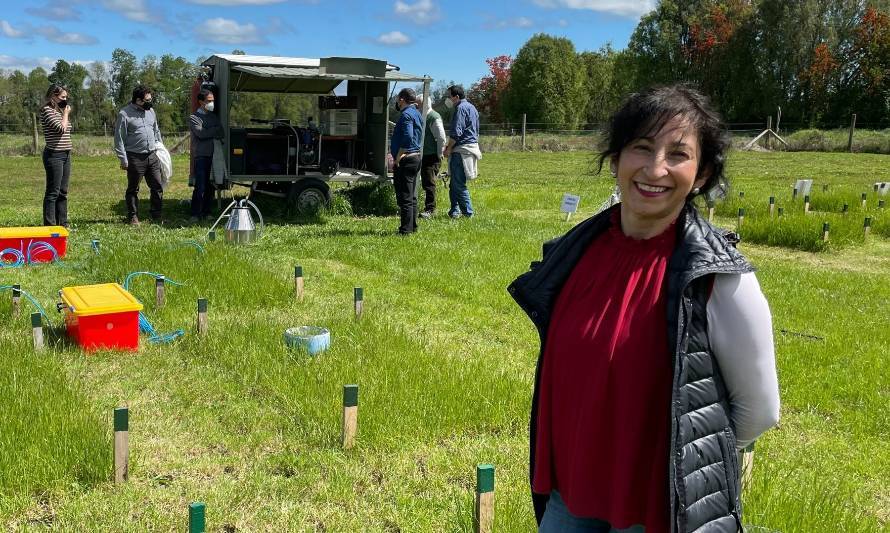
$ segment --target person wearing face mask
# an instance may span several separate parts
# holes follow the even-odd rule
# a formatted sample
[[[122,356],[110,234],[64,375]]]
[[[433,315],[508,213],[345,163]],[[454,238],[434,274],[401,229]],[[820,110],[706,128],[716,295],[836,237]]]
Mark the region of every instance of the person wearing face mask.
[[[191,148],[194,159],[194,187],[191,203],[191,216],[190,221],[194,223],[198,222],[209,214],[214,195],[214,190],[211,178],[212,163],[214,152],[214,140],[223,138],[224,133],[221,122],[214,110],[215,106],[215,96],[209,89],[202,89],[197,96],[198,108],[190,117]]]
[[[45,146],[42,157],[46,176],[46,186],[43,204],[43,225],[48,226],[61,226],[68,227],[67,202],[68,186],[71,168],[71,156],[72,144],[70,132],[72,128],[69,118],[71,108],[68,104],[68,91],[63,85],[53,84],[46,92],[45,103],[39,112],[45,140]]]
[[[467,181],[475,178],[477,174],[477,162],[482,156],[478,143],[479,129],[479,115],[477,109],[466,99],[463,87],[455,85],[448,88],[444,102],[447,108],[454,110],[448,142],[443,155],[449,162],[449,170],[451,178],[451,184],[449,191],[451,206],[449,212],[450,218],[458,218],[462,215],[468,218],[474,215],[469,191],[467,185]]]
[[[152,108],[154,103],[152,89],[143,85],[139,85],[133,89],[131,102],[120,111],[117,118],[115,128],[114,150],[120,162],[120,168],[127,172],[127,188],[125,194],[128,222],[132,225],[139,225],[138,212],[138,196],[140,181],[144,178],[150,190],[150,215],[153,221],[161,222],[163,190],[161,183],[161,163],[156,153],[156,147],[162,140],[155,112]]]
[[[398,231],[401,236],[416,232],[417,228],[417,199],[415,194],[417,177],[421,163],[421,139],[423,132],[423,119],[415,106],[416,92],[408,87],[399,92],[395,105],[400,115],[392,134],[390,152],[394,160],[393,181],[400,214],[400,226]]]

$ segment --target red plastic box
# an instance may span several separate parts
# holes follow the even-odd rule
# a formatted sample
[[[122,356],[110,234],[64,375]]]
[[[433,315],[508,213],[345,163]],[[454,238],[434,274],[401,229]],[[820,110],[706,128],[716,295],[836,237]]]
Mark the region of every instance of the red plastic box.
[[[32,243],[45,242],[55,249],[60,259],[65,256],[67,246],[68,230],[61,226],[43,226],[39,227],[20,227],[0,228],[0,252],[9,248],[17,250],[27,258],[28,250]],[[44,247],[34,246],[30,258],[32,263],[50,262],[55,258],[52,252]],[[4,261],[8,262],[16,260],[13,254],[8,253],[0,257]]]
[[[139,344],[139,313],[143,307],[133,296],[117,283],[62,288],[61,296],[64,306],[65,320],[68,336],[89,352],[106,349],[137,351]]]

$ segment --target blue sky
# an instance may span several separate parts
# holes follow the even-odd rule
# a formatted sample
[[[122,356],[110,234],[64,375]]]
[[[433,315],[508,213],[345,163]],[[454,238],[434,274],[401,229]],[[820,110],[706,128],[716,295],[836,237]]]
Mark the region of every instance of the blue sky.
[[[5,9],[0,12],[0,68],[29,70],[38,64],[49,69],[58,57],[71,62],[109,61],[113,48],[126,48],[139,57],[171,53],[191,60],[217,52],[227,53],[236,48],[258,55],[280,55],[302,57],[352,56],[382,58],[412,73],[469,84],[488,72],[484,58],[505,54],[514,55],[528,38],[539,31],[570,38],[578,50],[596,50],[610,41],[615,48],[624,48],[641,14],[653,8],[656,0],[489,0],[485,2],[446,2],[442,0],[393,0],[385,1],[323,0],[40,0],[19,2],[0,0]]]

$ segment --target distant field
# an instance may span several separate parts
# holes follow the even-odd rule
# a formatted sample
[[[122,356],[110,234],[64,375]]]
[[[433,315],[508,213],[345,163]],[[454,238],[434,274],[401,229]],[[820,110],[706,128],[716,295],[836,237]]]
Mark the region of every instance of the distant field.
[[[533,517],[527,489],[528,414],[538,339],[532,325],[504,291],[509,282],[539,256],[541,243],[571,227],[557,211],[564,191],[582,195],[580,219],[592,214],[611,189],[609,178],[592,176],[593,153],[488,153],[481,163],[481,178],[471,183],[477,216],[471,220],[432,219],[410,238],[396,237],[396,217],[355,218],[330,214],[294,225],[280,202],[258,199],[268,224],[266,236],[255,246],[237,248],[206,242],[204,255],[184,240],[201,240],[206,227],[187,226],[186,158],[175,157],[177,179],[165,198],[166,225],[123,225],[125,177],[112,156],[75,156],[70,190],[73,231],[65,264],[0,270],[0,287],[20,282],[59,321],[53,305],[62,286],[123,280],[129,272],[149,270],[187,284],[167,289],[167,306],[155,310],[152,281],[137,278],[133,289],[158,331],[187,330],[186,336],[171,344],[144,344],[138,354],[106,353],[86,356],[69,343],[50,337],[51,351],[33,353],[28,316],[11,317],[9,292],[0,292],[0,526],[12,530],[108,531],[183,530],[190,501],[206,501],[209,531],[471,531],[476,463],[496,465],[496,531],[533,531]],[[803,251],[790,240],[777,247],[753,243],[743,227],[742,251],[753,261],[773,312],[783,406],[781,425],[757,441],[753,482],[744,492],[744,520],[753,532],[872,532],[890,530],[890,327],[890,241],[886,233]],[[769,195],[780,197],[792,216],[791,187],[796,178],[814,178],[814,210],[828,210],[864,190],[878,220],[873,181],[890,181],[890,157],[870,154],[736,153],[731,157],[732,200],[718,210],[717,223],[735,229],[738,201],[753,211],[744,224],[772,226],[765,212]],[[0,226],[38,224],[44,177],[39,157],[0,158]],[[131,480],[122,487],[111,483],[112,409],[123,403],[130,407]],[[332,329],[332,349],[313,360],[289,351],[282,342],[283,329],[305,323]],[[339,449],[342,385],[360,385],[358,444],[347,453]],[[210,334],[202,340],[193,333],[197,297],[209,298]],[[294,301],[293,266],[302,264],[306,278],[306,300]],[[352,296],[355,285],[365,288],[365,318],[353,321]],[[809,236],[810,219],[821,228],[819,213],[797,217],[801,235]],[[100,255],[90,249],[91,238],[100,238]],[[448,191],[443,191],[439,210],[444,215]],[[147,190],[140,208],[147,214]]]

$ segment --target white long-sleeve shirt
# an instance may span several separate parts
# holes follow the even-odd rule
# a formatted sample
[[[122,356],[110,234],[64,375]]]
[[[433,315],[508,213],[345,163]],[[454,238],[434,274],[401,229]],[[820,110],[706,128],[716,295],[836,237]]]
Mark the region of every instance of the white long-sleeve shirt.
[[[780,406],[771,315],[768,305],[754,273],[717,275],[707,306],[708,330],[712,350],[721,371],[727,390],[739,449],[746,447],[765,431],[778,423]]]

